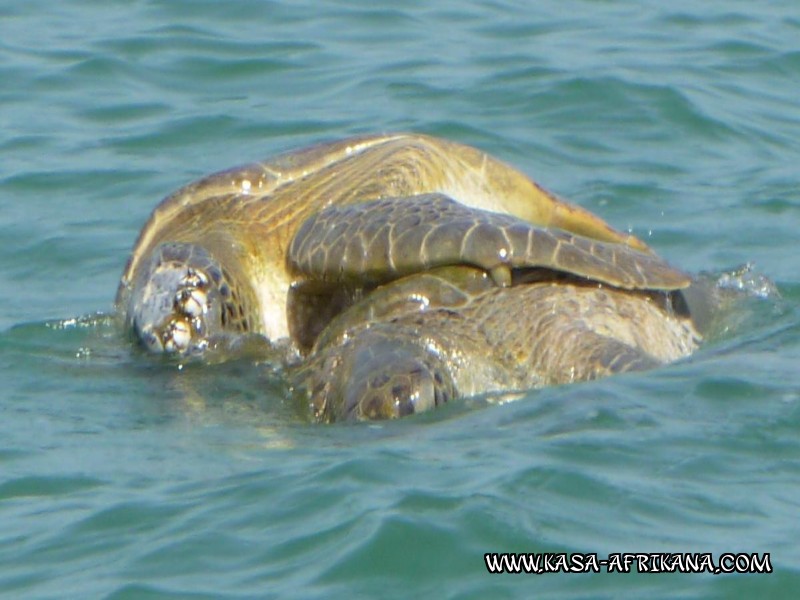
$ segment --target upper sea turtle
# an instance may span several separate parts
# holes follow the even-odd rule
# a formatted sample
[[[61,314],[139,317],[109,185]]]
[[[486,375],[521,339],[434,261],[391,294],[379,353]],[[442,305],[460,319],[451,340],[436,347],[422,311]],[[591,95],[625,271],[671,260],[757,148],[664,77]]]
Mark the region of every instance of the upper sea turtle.
[[[151,351],[184,354],[202,352],[208,345],[242,333],[259,333],[274,342],[290,337],[286,295],[297,277],[287,253],[300,226],[327,207],[349,205],[392,197],[394,203],[423,194],[438,193],[457,201],[469,222],[471,209],[481,209],[484,220],[500,219],[498,212],[515,217],[517,221],[553,230],[553,234],[541,228],[534,241],[556,246],[565,257],[551,257],[563,268],[597,280],[615,284],[619,275],[641,270],[645,287],[685,287],[687,278],[663,265],[638,238],[616,231],[590,212],[554,197],[518,171],[472,147],[419,134],[387,134],[346,139],[284,154],[274,159],[214,174],[180,189],[158,205],[141,231],[120,282],[115,304],[126,325]],[[311,262],[324,253],[325,243],[319,227],[304,248],[312,253]],[[402,274],[424,269],[412,244],[414,232],[404,244],[412,250]],[[437,251],[441,264],[460,262],[460,250],[450,244]],[[589,261],[570,262],[570,255],[581,255],[586,248],[601,249],[601,256]],[[494,262],[493,253],[503,253],[503,239],[492,238],[484,255]],[[476,263],[491,269],[499,278],[509,270],[502,264],[486,265]],[[354,267],[356,280],[363,266],[348,254],[344,263]],[[456,238],[468,232],[449,226],[443,235]],[[616,258],[643,265],[616,268]],[[533,247],[533,263],[549,251]],[[482,246],[486,240],[473,231],[468,238]],[[511,223],[502,220],[496,224],[506,229]],[[513,266],[530,264],[522,257]]]

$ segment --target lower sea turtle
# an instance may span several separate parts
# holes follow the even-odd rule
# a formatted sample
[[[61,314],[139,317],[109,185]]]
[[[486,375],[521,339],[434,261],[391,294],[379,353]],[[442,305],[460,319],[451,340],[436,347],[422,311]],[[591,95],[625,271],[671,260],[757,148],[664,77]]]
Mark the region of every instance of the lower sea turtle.
[[[116,304],[128,327],[149,350],[181,355],[201,353],[220,342],[255,333],[278,345],[284,341],[306,360],[294,369],[293,383],[307,394],[317,419],[392,417],[422,410],[458,395],[526,388],[653,366],[691,353],[700,338],[682,292],[691,278],[666,264],[634,236],[617,232],[593,214],[550,195],[518,171],[473,148],[422,135],[398,134],[355,138],[282,155],[276,159],[212,175],[176,192],[157,207],[140,235],[120,283]]]
[[[711,283],[698,281],[682,291],[626,290],[547,270],[520,270],[514,273],[514,285],[500,289],[485,271],[467,266],[450,266],[412,275],[381,286],[333,319],[318,336],[305,362],[293,373],[292,382],[301,403],[309,407],[312,419],[323,421],[392,418],[423,411],[459,397],[522,391],[549,385],[589,380],[612,374],[647,369],[688,356],[698,348],[719,300]]]

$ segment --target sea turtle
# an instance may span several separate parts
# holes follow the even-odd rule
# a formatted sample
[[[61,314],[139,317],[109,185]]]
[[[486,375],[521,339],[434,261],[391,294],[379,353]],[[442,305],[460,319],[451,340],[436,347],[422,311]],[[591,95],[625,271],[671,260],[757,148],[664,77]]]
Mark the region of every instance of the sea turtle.
[[[292,375],[292,385],[302,406],[310,408],[311,418],[322,421],[394,418],[426,410],[457,398],[489,393],[512,393],[550,385],[589,380],[612,374],[652,368],[688,356],[699,347],[718,305],[712,284],[702,280],[681,291],[626,290],[554,272],[519,270],[511,287],[499,288],[484,270],[466,266],[451,266],[411,275],[381,286],[333,319],[318,336],[305,362]]]
[[[260,334],[274,343],[289,339],[290,330],[286,307],[287,294],[296,277],[287,261],[287,250],[302,224],[326,207],[348,205],[391,197],[396,200],[428,193],[441,193],[467,207],[511,215],[530,224],[557,229],[637,251],[644,257],[649,249],[634,236],[615,231],[602,220],[586,210],[553,196],[520,172],[474,148],[425,135],[400,133],[351,138],[284,154],[274,159],[217,173],[190,184],[160,202],[143,228],[122,276],[116,298],[117,311],[130,331],[151,351],[184,355],[201,353],[211,345],[248,333]],[[565,250],[572,244],[566,240],[561,246]],[[424,268],[411,264],[410,271]]]
[[[681,290],[690,284],[689,276],[669,266],[637,238],[616,231],[591,213],[549,194],[518,171],[473,148],[422,135],[394,134],[349,139],[283,155],[276,159],[212,175],[176,192],[157,207],[140,235],[120,283],[116,304],[127,325],[150,351],[182,355],[199,353],[228,340],[255,333],[274,343],[285,342],[308,360],[293,372],[295,386],[309,394],[318,419],[391,417],[422,410],[454,396],[503,389],[519,389],[654,365],[692,352],[699,335],[687,318]]]

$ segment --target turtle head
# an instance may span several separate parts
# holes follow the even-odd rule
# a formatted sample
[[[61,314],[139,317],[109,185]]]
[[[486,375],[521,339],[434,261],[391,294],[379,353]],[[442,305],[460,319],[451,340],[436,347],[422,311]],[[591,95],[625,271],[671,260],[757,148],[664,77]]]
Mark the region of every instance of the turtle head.
[[[454,398],[456,390],[450,371],[442,357],[426,344],[419,341],[419,333],[411,330],[396,330],[392,327],[379,324],[364,330],[352,332],[353,336],[340,345],[331,346],[315,356],[295,374],[294,385],[306,393],[299,398],[308,400],[315,418],[323,421],[391,419],[429,410]]]
[[[220,266],[207,250],[195,244],[181,243],[165,243],[154,249],[149,260],[136,279],[128,307],[128,323],[147,350],[156,353],[187,355],[201,353],[207,348],[211,339],[221,334],[225,328],[226,317],[230,312],[231,291]]]

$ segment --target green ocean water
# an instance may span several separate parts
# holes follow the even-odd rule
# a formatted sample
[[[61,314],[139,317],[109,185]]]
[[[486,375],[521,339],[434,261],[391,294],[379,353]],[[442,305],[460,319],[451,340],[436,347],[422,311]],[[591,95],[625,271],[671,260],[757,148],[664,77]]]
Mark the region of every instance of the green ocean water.
[[[800,586],[800,227],[800,7],[796,2],[579,0],[456,2],[189,0],[0,2],[0,595],[12,598],[618,598],[718,598],[795,597]],[[475,399],[396,423],[313,427],[296,418],[281,377],[243,362],[185,369],[145,359],[122,341],[108,319],[119,275],[139,229],[159,199],[195,177],[315,142],[364,132],[416,130],[475,145],[521,168],[547,187],[646,239],[659,253],[688,270],[720,273],[747,262],[775,281],[782,296],[753,301],[716,340],[689,360],[651,372],[536,391],[502,406]],[[771,574],[597,574],[490,575],[483,563],[484,552],[647,552],[770,553]]]

